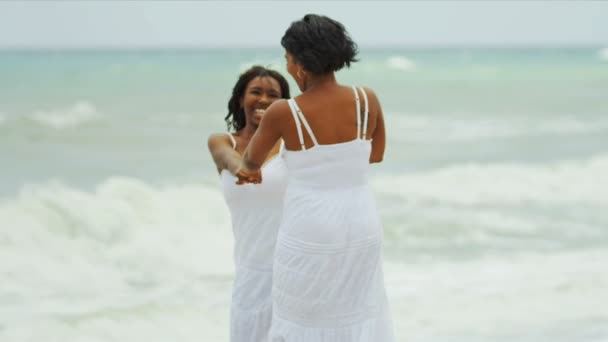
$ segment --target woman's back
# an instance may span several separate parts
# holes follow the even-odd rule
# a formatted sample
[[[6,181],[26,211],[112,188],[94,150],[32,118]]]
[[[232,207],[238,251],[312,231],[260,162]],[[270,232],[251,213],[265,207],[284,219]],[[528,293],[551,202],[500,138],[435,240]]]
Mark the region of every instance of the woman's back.
[[[304,115],[320,145],[332,145],[351,141],[357,138],[357,128],[358,122],[356,113],[359,112],[359,128],[363,125],[364,110],[367,103],[369,110],[368,124],[365,139],[371,139],[376,128],[379,109],[375,95],[368,89],[358,88],[358,101],[354,93],[353,88],[336,84],[330,84],[325,86],[311,89],[294,99]],[[296,131],[296,124],[291,115],[283,126],[284,132],[283,136],[287,150],[293,151],[302,149]],[[314,147],[314,143],[308,134],[304,134],[304,143],[306,148]]]
[[[308,101],[310,111],[304,111],[298,102],[306,102],[293,99],[288,101],[294,123],[292,136],[297,136],[297,150],[286,151],[286,158],[290,184],[321,189],[344,188],[352,186],[362,186],[368,183],[369,156],[371,150],[370,141],[364,138],[368,130],[369,118],[369,111],[367,95],[363,89],[339,87],[339,92],[346,90],[347,97],[343,94],[336,100],[332,100],[325,97],[319,101]],[[306,137],[310,141],[307,148]],[[319,112],[310,112],[316,109]]]
[[[349,242],[342,237],[345,233],[354,238],[367,238],[375,234],[378,239],[378,219],[373,197],[368,185],[369,159],[371,144],[369,140],[363,138],[363,133],[368,130],[364,124],[369,123],[368,107],[359,103],[367,97],[364,90],[353,87],[350,90],[350,101],[354,105],[349,115],[354,123],[350,136],[346,135],[346,130],[336,125],[335,130],[327,129],[323,131],[328,135],[347,137],[347,141],[325,144],[321,144],[307,119],[312,116],[305,114],[294,99],[288,101],[293,119],[298,142],[299,150],[284,152],[288,171],[284,210],[286,214],[282,223],[290,226],[288,234],[296,238],[304,240],[312,239],[321,243],[340,244]],[[303,137],[308,136],[313,146],[306,148]],[[357,120],[357,112],[362,112],[362,116]],[[342,121],[349,121],[347,117],[342,117]],[[305,215],[310,216],[303,221]]]

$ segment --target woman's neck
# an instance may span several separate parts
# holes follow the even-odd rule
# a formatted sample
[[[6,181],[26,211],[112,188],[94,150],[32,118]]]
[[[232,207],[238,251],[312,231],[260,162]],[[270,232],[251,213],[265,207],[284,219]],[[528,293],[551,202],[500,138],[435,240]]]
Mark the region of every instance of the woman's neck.
[[[324,88],[328,86],[333,86],[337,84],[334,71],[329,73],[320,75],[312,75],[306,80],[304,92],[311,91],[313,89]]]
[[[253,126],[252,124],[248,123],[247,123],[245,127],[238,132],[240,137],[243,139],[247,140],[247,141],[251,139],[251,138],[255,133],[257,129],[257,126]]]

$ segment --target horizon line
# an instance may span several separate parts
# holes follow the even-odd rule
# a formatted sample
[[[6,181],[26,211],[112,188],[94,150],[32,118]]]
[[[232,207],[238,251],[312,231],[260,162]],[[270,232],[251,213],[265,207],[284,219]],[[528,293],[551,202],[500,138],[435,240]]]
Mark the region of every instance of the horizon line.
[[[145,45],[139,46],[117,45],[97,45],[81,46],[59,45],[54,46],[50,45],[26,45],[0,46],[0,51],[29,51],[33,52],[38,51],[42,52],[55,51],[186,51],[209,50],[233,50],[238,49],[247,50],[251,49],[282,50],[282,46],[266,45],[245,45]],[[554,44],[549,44],[381,44],[359,45],[359,50],[364,49],[376,50],[385,49],[439,50],[446,49],[552,49],[591,49],[595,48],[599,49],[608,48],[608,43],[604,44]]]

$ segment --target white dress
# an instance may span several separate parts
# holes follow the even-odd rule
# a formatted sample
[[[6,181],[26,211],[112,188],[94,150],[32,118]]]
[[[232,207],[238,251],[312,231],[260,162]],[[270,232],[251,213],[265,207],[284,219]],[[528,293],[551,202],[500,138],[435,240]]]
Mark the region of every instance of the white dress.
[[[282,221],[275,250],[273,290],[273,320],[270,336],[270,342],[394,342],[393,329],[384,284],[382,266],[382,227],[368,179],[371,142],[364,139],[367,126],[368,109],[366,95],[361,88],[365,101],[363,125],[358,125],[357,140],[329,145],[319,145],[304,116],[293,99],[289,102],[296,124],[303,151],[284,151],[289,175]],[[302,135],[302,123],[315,144],[311,149],[305,150]],[[359,96],[353,86],[358,113],[360,112]]]
[[[230,313],[230,342],[268,342],[268,332],[270,328],[272,313],[272,303],[271,299],[273,254],[278,230],[280,224],[286,181],[286,166],[283,157],[283,146],[281,151],[265,163],[262,169],[263,183],[259,184],[235,185],[237,179],[227,170],[222,170],[221,177],[223,194],[230,212],[234,237],[234,252],[235,272]],[[236,145],[234,138],[230,135],[235,149]]]

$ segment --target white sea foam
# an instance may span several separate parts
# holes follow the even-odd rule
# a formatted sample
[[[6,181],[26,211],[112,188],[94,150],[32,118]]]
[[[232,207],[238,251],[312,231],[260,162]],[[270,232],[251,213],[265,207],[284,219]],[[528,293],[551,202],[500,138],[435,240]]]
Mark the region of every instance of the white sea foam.
[[[572,160],[541,164],[509,163],[481,164],[470,163],[458,164],[431,170],[397,174],[379,174],[373,180],[373,186],[378,197],[388,242],[396,248],[404,249],[410,253],[436,254],[440,258],[469,253],[473,254],[509,250],[549,250],[557,248],[568,248],[592,245],[607,238],[608,215],[603,208],[608,208],[608,192],[598,189],[608,189],[608,155],[601,155],[587,159]]]
[[[522,253],[499,257],[495,256],[470,260],[429,260],[413,263],[387,263],[385,268],[388,292],[395,319],[397,334],[401,339],[409,341],[510,341],[602,341],[608,338],[608,316],[602,303],[608,302],[608,274],[602,270],[608,259],[608,253],[604,250],[562,252],[553,254]],[[596,330],[598,339],[584,339],[592,329]]]
[[[225,266],[230,265],[230,256],[225,264],[211,259],[202,269],[200,260],[195,262],[192,257],[200,257],[205,255],[190,255],[181,253],[202,253],[201,244],[214,242],[205,248],[213,255],[225,255],[220,251],[230,243],[229,215],[218,191],[201,186],[154,187],[136,179],[114,177],[104,182],[91,193],[53,182],[48,184],[23,186],[17,198],[0,201],[0,221],[3,227],[2,234],[9,247],[15,245],[9,242],[30,244],[35,242],[34,236],[44,237],[59,244],[83,243],[93,248],[111,248],[125,253],[152,252],[151,258],[162,258],[166,261],[175,261],[199,271],[211,272],[228,271]],[[64,253],[61,247],[53,252]],[[10,229],[19,226],[18,231]]]
[[[11,281],[0,283],[0,293],[10,294],[13,299],[25,305],[34,305],[36,299],[50,295],[86,297],[96,293],[107,295],[112,302],[115,293],[135,292],[139,289],[155,289],[161,292],[186,280],[191,281],[204,276],[230,276],[232,272],[231,235],[228,213],[218,191],[200,186],[153,187],[135,179],[112,178],[97,187],[94,192],[86,192],[57,183],[24,187],[17,198],[0,201],[0,276]],[[131,299],[114,299],[119,302],[126,300],[129,304]]]
[[[409,202],[441,203],[455,205],[520,205],[528,203],[566,205],[587,205],[600,207],[608,205],[608,191],[601,191],[597,189],[608,189],[608,155],[600,155],[589,159],[565,161],[542,165],[514,163],[478,164],[473,163],[453,165],[436,170],[397,175],[385,175],[374,180],[374,186],[382,193],[397,196]]]
[[[608,189],[608,155],[599,155],[588,159],[562,161],[545,164],[506,163],[486,164],[459,164],[422,172],[377,175],[373,180],[373,186],[377,195],[389,240],[394,245],[414,251],[453,253],[498,250],[537,250],[589,245],[608,238],[608,216],[603,208],[608,208],[608,192],[598,189]]]
[[[40,124],[57,129],[62,129],[75,127],[98,120],[102,117],[94,105],[86,101],[80,101],[67,108],[48,110],[44,110],[38,111],[31,115],[31,119]]]
[[[511,117],[507,118],[496,117],[483,119],[462,117],[441,117],[429,115],[406,113],[394,113],[385,117],[387,125],[396,131],[408,132],[408,134],[394,135],[394,139],[406,142],[447,142],[474,141],[482,139],[505,138],[524,136],[536,136],[544,134],[572,134],[601,132],[608,129],[608,120],[604,118],[589,118],[583,119],[572,116],[553,117],[549,120],[538,117],[515,118]]]
[[[24,187],[16,198],[4,198],[0,203],[0,276],[0,341],[19,341],[27,331],[21,330],[25,321],[37,325],[48,337],[69,336],[76,333],[71,327],[47,321],[40,317],[100,317],[87,328],[96,333],[111,326],[122,329],[131,322],[143,330],[132,334],[140,337],[151,328],[149,317],[161,311],[162,320],[166,320],[164,308],[183,306],[175,315],[202,318],[227,312],[229,288],[232,276],[232,240],[229,215],[218,190],[201,186],[152,186],[136,179],[110,178],[90,193],[55,182]],[[214,319],[203,320],[202,325],[213,330]],[[112,325],[104,324],[108,315]],[[196,297],[197,304],[188,301]],[[65,341],[80,339],[66,337]],[[150,335],[152,341],[159,337]],[[126,321],[117,322],[122,316]],[[26,328],[30,332],[38,329]]]
[[[603,48],[599,50],[598,55],[600,59],[604,61],[608,61],[608,48]]]
[[[386,60],[386,64],[389,68],[404,71],[409,71],[415,69],[416,66],[414,62],[406,57],[402,56],[391,56]]]
[[[608,260],[608,253],[603,249],[546,254],[527,253],[467,260],[425,260],[416,262],[387,260],[384,265],[385,281],[393,320],[398,341],[507,341],[515,337],[517,341],[603,341],[608,335],[608,317],[601,303],[608,301],[608,273],[603,271]],[[87,295],[67,297],[57,288],[47,286],[49,294],[25,305],[12,304],[0,306],[0,340],[8,342],[31,340],[60,339],[64,341],[143,341],[158,342],[170,340],[219,342],[228,340],[228,313],[230,293],[229,282],[219,278],[208,278],[178,283],[163,292],[144,287],[130,292],[100,287]],[[90,290],[94,285],[90,279],[78,279],[78,288]],[[72,269],[62,269],[60,275],[68,274]],[[25,310],[32,310],[36,315],[24,315]],[[585,338],[592,332],[596,339]],[[82,257],[74,252],[73,258]],[[159,266],[158,272],[167,271]]]
[[[0,278],[0,340],[9,342],[50,339],[66,341],[164,341],[178,338],[184,341],[225,341],[228,337],[228,314],[232,268],[232,242],[228,212],[217,189],[198,185],[154,186],[135,179],[115,177],[103,182],[92,191],[83,191],[57,182],[23,187],[17,197],[0,200]],[[565,326],[576,329],[595,329],[601,334],[608,332],[599,330],[608,319],[599,303],[607,300],[608,277],[604,270],[608,255],[603,249],[582,251],[561,251],[551,254],[519,254],[464,260],[438,257],[414,261],[390,259],[385,265],[386,283],[398,340],[434,341],[439,340],[498,341],[506,337],[551,334]],[[381,195],[394,194],[403,202],[468,205],[488,201],[489,206],[512,203],[515,198],[554,203],[602,203],[603,194],[592,195],[585,185],[577,201],[574,187],[567,184],[574,177],[589,176],[599,189],[605,188],[608,160],[606,156],[583,161],[563,162],[548,166],[517,165],[457,166],[426,174],[418,173],[394,177],[378,176],[373,184]],[[548,177],[546,183],[527,191],[531,184]],[[508,215],[489,218],[490,221],[508,219]],[[573,196],[558,201],[550,197]],[[508,192],[504,198],[497,192]]]

